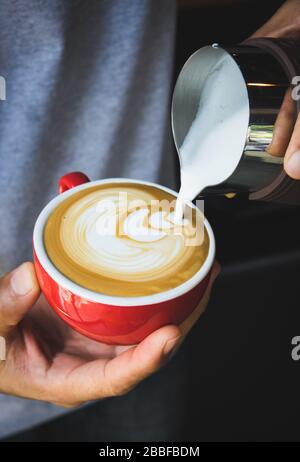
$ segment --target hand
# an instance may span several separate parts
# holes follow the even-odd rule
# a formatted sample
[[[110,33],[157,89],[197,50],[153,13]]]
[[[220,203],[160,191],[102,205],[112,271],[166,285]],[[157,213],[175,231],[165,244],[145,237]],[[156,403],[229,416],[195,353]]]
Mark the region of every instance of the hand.
[[[268,152],[273,155],[281,155],[285,152],[284,163],[284,167],[287,174],[294,179],[300,179],[300,115],[297,114],[295,102],[292,98],[291,90],[288,90],[286,94],[280,110],[275,124],[272,142],[268,148]],[[251,38],[265,37],[284,38],[300,39],[300,0],[287,0],[268,21],[251,36]]]
[[[179,344],[205,309],[213,282],[219,271],[218,265],[215,264],[205,296],[199,306],[185,322],[179,327],[171,325],[160,328],[135,347],[111,346],[93,341],[77,333],[66,325],[54,312],[40,294],[39,288],[32,263],[26,263],[0,279],[0,335],[6,339],[6,361],[0,361],[0,392],[22,397],[46,401],[67,407],[72,407],[87,401],[124,394],[160,367]]]

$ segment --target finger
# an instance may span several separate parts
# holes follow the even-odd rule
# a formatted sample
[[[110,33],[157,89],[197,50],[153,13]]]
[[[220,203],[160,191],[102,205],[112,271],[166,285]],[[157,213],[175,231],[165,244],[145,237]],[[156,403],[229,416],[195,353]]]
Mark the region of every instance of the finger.
[[[268,153],[275,156],[283,156],[287,149],[292,136],[293,131],[297,116],[296,108],[295,103],[292,98],[290,87],[286,92],[280,109],[274,127],[272,140],[270,144],[267,149]]]
[[[296,179],[300,179],[300,115],[298,115],[297,119],[291,139],[288,147],[286,153],[284,160],[284,167],[286,172],[291,178]]]
[[[181,332],[182,336],[179,343],[183,341],[185,337],[206,309],[214,282],[220,272],[221,268],[220,264],[215,260],[212,270],[208,285],[198,306],[193,311],[188,318],[183,321],[180,325],[179,328]],[[124,351],[131,347],[118,347],[118,351]]]
[[[186,336],[206,309],[214,282],[220,272],[221,267],[219,263],[215,260],[212,270],[209,282],[205,292],[198,306],[197,307],[186,320],[182,322],[180,326],[180,330],[182,334],[182,340]]]
[[[253,33],[249,38],[277,38],[283,37],[288,34],[289,31],[286,31],[281,28],[273,29],[277,26],[272,24],[274,23],[270,23],[263,26]]]
[[[188,332],[204,310],[207,304],[213,283],[220,270],[220,265],[215,261],[212,271],[209,283],[202,300],[198,308],[194,312],[186,323],[182,323],[180,327],[174,326],[166,326],[159,329],[151,334],[139,344],[128,349],[113,359],[109,360],[96,360],[76,366],[72,370],[64,381],[63,393],[59,397],[59,401],[65,404],[81,403],[90,400],[99,399],[111,396],[117,396],[125,393],[131,389],[137,384],[157,370],[176,349],[180,344],[182,339],[182,335]]]
[[[111,360],[98,360],[92,361],[74,369],[69,375],[65,383],[64,391],[68,397],[61,397],[61,401],[81,402],[89,400],[121,395],[127,392],[131,389],[138,383],[154,372],[160,367],[176,346],[180,340],[181,336],[180,331],[177,326],[164,326],[151,334],[139,344],[133,347]]]
[[[0,279],[0,335],[5,337],[18,324],[38,298],[40,290],[35,273],[33,264],[29,262],[25,262],[13,271],[9,273]]]
[[[251,38],[264,37],[271,37],[276,38],[281,37],[287,37],[291,38],[298,35],[297,30],[294,25],[295,23],[295,15],[298,9],[296,4],[295,6],[296,8],[290,8],[289,2],[284,2],[282,6],[278,9],[272,17],[255,32],[252,34]]]

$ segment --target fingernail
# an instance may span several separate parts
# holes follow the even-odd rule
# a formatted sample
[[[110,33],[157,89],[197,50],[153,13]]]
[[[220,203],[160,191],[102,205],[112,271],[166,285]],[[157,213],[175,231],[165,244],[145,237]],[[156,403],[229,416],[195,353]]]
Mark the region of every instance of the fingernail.
[[[18,296],[23,296],[30,292],[33,288],[34,286],[33,284],[32,273],[28,270],[27,265],[23,264],[15,270],[14,271],[11,278],[10,283],[12,289],[14,293]]]
[[[179,336],[175,338],[170,340],[165,344],[163,352],[164,356],[168,357],[176,348],[180,342],[181,336]]]
[[[293,178],[299,179],[300,177],[300,151],[298,150],[296,151],[295,151],[287,161],[286,164],[286,170],[289,175]]]

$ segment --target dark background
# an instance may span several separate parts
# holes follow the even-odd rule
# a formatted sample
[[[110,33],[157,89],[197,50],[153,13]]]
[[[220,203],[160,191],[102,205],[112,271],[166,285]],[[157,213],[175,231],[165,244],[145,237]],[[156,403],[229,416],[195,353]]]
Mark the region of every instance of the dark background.
[[[190,419],[185,432],[185,438],[204,441],[277,440],[300,440],[300,362],[294,362],[291,358],[291,339],[300,332],[299,276],[300,272],[300,208],[274,205],[238,199],[217,199],[205,203],[205,212],[212,225],[216,235],[218,258],[222,265],[222,273],[216,284],[208,311],[202,321],[195,328],[188,342],[197,344],[197,348],[189,348],[192,355],[189,359],[195,366],[191,379]],[[264,23],[283,1],[250,1],[240,5],[211,7],[198,12],[194,9],[184,11],[179,15],[176,75],[190,54],[201,46],[214,42],[230,44],[239,42]]]
[[[215,285],[209,307],[202,319],[195,327],[176,356],[159,372],[139,386],[127,396],[101,402],[84,410],[80,410],[30,431],[13,437],[10,441],[89,441],[259,441],[300,441],[300,363],[291,359],[291,338],[300,334],[300,211],[298,207],[278,206],[235,199],[218,198],[206,202],[205,209],[216,235],[218,258],[222,265],[222,272]],[[175,78],[188,56],[198,48],[209,43],[237,43],[249,35],[263,23],[282,2],[260,0],[231,5],[199,8],[190,7],[180,10],[178,20],[178,36]]]

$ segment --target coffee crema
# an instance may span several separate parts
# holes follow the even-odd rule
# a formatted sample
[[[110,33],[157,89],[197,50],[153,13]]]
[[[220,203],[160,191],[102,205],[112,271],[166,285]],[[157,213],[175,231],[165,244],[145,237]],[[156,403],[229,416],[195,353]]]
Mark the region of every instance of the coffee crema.
[[[150,295],[172,289],[188,280],[201,268],[208,254],[209,239],[203,224],[203,217],[198,209],[187,207],[190,211],[180,222],[176,221],[174,212],[176,197],[153,186],[121,182],[95,185],[73,194],[58,205],[48,218],[44,231],[44,242],[48,256],[57,269],[72,281],[83,287],[104,295],[133,297]]]

